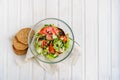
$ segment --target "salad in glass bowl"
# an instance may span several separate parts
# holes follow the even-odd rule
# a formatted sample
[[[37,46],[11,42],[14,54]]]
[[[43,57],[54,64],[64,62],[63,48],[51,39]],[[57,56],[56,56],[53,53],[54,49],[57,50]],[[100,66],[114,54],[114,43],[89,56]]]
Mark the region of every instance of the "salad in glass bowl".
[[[60,54],[64,54],[62,53],[67,50],[69,47],[70,42],[69,38],[69,34],[65,34],[65,32],[60,28],[53,24],[45,24],[42,29],[39,30],[35,36],[34,46],[36,51],[39,55],[42,55],[49,59],[51,59],[59,57]]]
[[[72,30],[69,26],[68,24],[67,24],[63,21],[59,19],[53,18],[49,18],[42,20],[37,23],[37,24],[32,27],[32,29],[29,34],[28,39],[29,48],[32,53],[36,59],[37,59],[43,62],[53,64],[53,63],[57,63],[62,61],[66,59],[70,54],[74,46],[74,36]],[[33,29],[35,32],[34,36],[33,37],[32,39],[30,36]]]

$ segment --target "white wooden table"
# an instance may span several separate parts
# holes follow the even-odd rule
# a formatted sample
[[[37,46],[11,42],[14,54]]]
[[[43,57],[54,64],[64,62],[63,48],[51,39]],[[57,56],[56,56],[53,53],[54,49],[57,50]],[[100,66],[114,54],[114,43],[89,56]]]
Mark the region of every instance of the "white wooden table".
[[[0,0],[0,80],[120,80],[120,25],[120,0]],[[80,43],[82,49],[82,53],[80,58],[75,66],[70,66],[64,70],[61,66],[61,70],[52,76],[47,73],[44,72],[42,68],[41,68],[36,64],[32,62],[30,62],[20,67],[16,65],[11,46],[10,38],[21,28],[31,26],[40,20],[48,17],[52,17],[59,18],[67,22],[72,28],[75,35],[75,39]]]

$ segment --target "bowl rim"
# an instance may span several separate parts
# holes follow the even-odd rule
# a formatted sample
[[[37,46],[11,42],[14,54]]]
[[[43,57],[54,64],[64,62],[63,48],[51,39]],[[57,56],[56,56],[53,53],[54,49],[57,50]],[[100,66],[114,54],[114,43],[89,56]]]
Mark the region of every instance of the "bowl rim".
[[[58,63],[64,61],[71,53],[73,49],[74,45],[74,35],[72,30],[70,26],[64,21],[60,19],[56,18],[47,18],[43,19],[37,22],[36,24],[32,26],[28,36],[28,45],[31,52],[34,56],[34,57],[40,61],[45,63],[52,64]],[[48,62],[40,59],[36,56],[32,50],[30,44],[31,44],[30,41],[30,37],[29,39],[30,33],[31,33],[34,26],[36,26],[41,22],[47,20],[51,20],[49,19],[56,20],[57,20],[65,24],[66,26],[67,24],[67,26],[70,30],[72,34],[73,38],[73,40],[72,44],[73,44],[71,49],[67,55],[65,57],[58,61],[54,62]]]

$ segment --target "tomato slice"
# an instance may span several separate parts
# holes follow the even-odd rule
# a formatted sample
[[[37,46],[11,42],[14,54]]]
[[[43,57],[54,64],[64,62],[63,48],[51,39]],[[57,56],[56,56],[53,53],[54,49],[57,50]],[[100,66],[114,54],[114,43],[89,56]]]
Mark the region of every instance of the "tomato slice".
[[[47,46],[47,40],[43,40],[42,42],[42,46]]]
[[[53,28],[53,34],[58,35],[59,33],[59,32],[58,28],[54,27]]]
[[[49,50],[50,53],[54,53],[55,51],[54,47],[53,47],[52,43],[50,43]]]
[[[42,28],[39,32],[39,34],[47,34],[47,28],[45,27],[46,28]]]
[[[67,42],[67,38],[68,37],[64,36],[63,42]]]
[[[46,36],[47,41],[48,40],[53,40],[53,39],[52,35],[48,34]]]
[[[45,26],[47,27],[42,28],[39,33],[40,34],[45,34],[46,35],[46,39],[49,40],[53,40],[52,35],[55,34],[55,35],[59,34],[59,32],[58,28],[50,26]]]
[[[49,26],[42,28],[39,33],[42,34],[47,34],[45,35],[50,34],[58,34],[59,32],[58,28]]]
[[[62,39],[63,37],[63,41],[64,43],[67,42],[67,36],[61,36]]]

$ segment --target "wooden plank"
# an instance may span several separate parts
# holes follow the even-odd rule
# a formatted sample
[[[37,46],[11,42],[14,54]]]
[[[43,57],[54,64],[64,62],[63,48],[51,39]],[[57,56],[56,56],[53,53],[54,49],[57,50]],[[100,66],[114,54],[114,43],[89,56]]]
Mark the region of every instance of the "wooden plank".
[[[6,1],[7,5],[7,12],[6,19],[7,19],[6,23],[7,29],[5,30],[7,30],[6,34],[9,35],[7,37],[7,41],[4,41],[7,43],[5,44],[6,46],[7,55],[4,56],[8,57],[4,60],[6,60],[5,65],[7,69],[8,70],[4,70],[8,73],[5,73],[8,75],[3,77],[6,77],[5,80],[9,80],[7,79],[12,80],[16,79],[15,80],[19,79],[19,68],[20,67],[16,66],[15,60],[14,53],[12,49],[12,43],[11,45],[12,41],[13,40],[11,40],[16,31],[17,28],[18,30],[18,20],[17,15],[18,17],[17,12],[18,14],[17,10],[18,6],[18,2],[16,0],[12,0],[10,1],[8,0]]]
[[[111,80],[111,24],[110,19],[111,21],[110,8],[110,0],[99,0],[99,80]]]
[[[19,10],[18,8],[19,12],[19,17],[20,15],[19,20],[19,28],[28,27],[32,26],[33,25],[33,21],[32,18],[33,20],[32,11],[33,11],[32,8],[32,1],[30,0],[21,0],[19,3]],[[32,68],[32,62],[29,62],[29,63],[22,65],[19,70],[20,72],[19,79],[22,80],[26,80],[29,79],[27,80],[32,80],[33,76],[32,73],[33,75]]]
[[[0,46],[0,80],[5,80],[6,78],[4,77],[8,76],[6,74],[7,70],[6,67],[7,59],[6,61],[7,56],[6,58],[7,53],[6,48],[7,47],[5,42],[4,44],[4,41],[7,41],[6,29],[7,29],[6,21],[6,17],[4,16],[8,15],[6,13],[6,8],[7,10],[6,6],[7,8],[6,3],[7,5],[6,1],[7,0],[3,1],[2,0],[0,7],[0,19],[1,17],[0,22],[0,26],[4,29],[0,29],[0,34],[1,32],[0,36],[1,40],[0,39],[0,44],[3,46]],[[4,35],[4,39],[3,37]]]
[[[75,38],[75,40],[81,45],[79,46],[81,47],[77,46],[79,50],[82,50],[79,48],[82,48],[83,50],[83,41],[82,43],[83,39],[83,36],[82,38],[83,32],[83,27],[85,26],[82,26],[82,0],[73,0],[72,4],[73,2],[73,6],[71,8],[72,12],[71,10],[72,14],[72,24],[71,25],[73,26],[73,30]],[[75,65],[71,65],[72,69],[72,73],[71,77],[72,75],[72,80],[82,80],[83,75],[82,77],[83,74],[82,71],[83,62],[82,64],[83,60],[82,62],[83,58],[82,60],[83,56],[82,51],[80,51],[78,52],[82,52],[78,54],[80,54],[80,56],[78,60]]]
[[[32,6],[33,10],[33,22],[34,24],[41,20],[45,18],[45,0],[34,0],[33,3],[33,8]],[[44,72],[43,68],[41,68],[39,64],[35,63],[33,63],[33,80],[44,80],[45,76],[44,73],[45,75],[45,70]]]
[[[4,8],[3,9],[5,9],[3,10],[4,11],[3,14],[4,14],[4,29],[3,30],[1,29],[2,31],[4,31],[5,33],[3,33],[5,37],[6,37],[5,40],[3,39],[4,41],[7,40],[6,38],[8,38],[8,35],[5,34],[7,33],[7,28],[8,28],[7,22],[8,22],[7,19],[8,19],[7,15],[8,15],[8,10],[7,9],[8,9],[8,3],[7,3],[7,0],[4,0]],[[2,50],[4,50],[3,52],[6,53],[4,54],[4,60],[3,61],[4,62],[4,69],[3,70],[5,71],[2,74],[4,74],[4,76],[2,76],[3,77],[2,80],[7,80],[7,76],[9,75],[7,74],[8,70],[7,67],[8,65],[7,64],[8,64],[8,61],[7,61],[7,55],[8,55],[8,53],[6,49],[6,47],[7,47],[8,50],[8,46],[4,47],[4,49],[1,50],[2,51]],[[6,43],[5,44],[7,44],[8,41],[6,41]],[[3,19],[3,18],[0,18]],[[3,16],[3,15],[2,16]],[[4,50],[5,49],[5,50]]]
[[[83,41],[82,48],[82,53],[83,51],[82,55],[83,53],[82,58],[83,65],[82,68],[82,77],[83,75],[82,80],[85,80],[86,78],[86,1],[84,0],[82,0],[81,4],[82,2],[82,18],[81,16],[82,20],[82,24],[83,28],[82,29],[83,33],[82,36],[83,40],[82,43]]]
[[[85,71],[86,75],[85,74],[86,78],[85,80],[98,80],[98,63],[97,65],[98,61],[98,36],[97,38],[98,34],[98,30],[97,15],[98,17],[97,12],[97,0],[86,0],[85,3],[85,16],[86,14],[85,21],[86,25],[85,23],[86,32],[85,30],[86,34],[86,39],[85,37],[86,41],[85,46],[86,50],[85,48],[86,52],[85,50],[86,56],[86,73]]]
[[[45,13],[45,17],[48,18],[58,18],[58,0],[46,0],[45,7],[45,11],[46,9]],[[47,73],[46,71],[45,76],[45,80],[58,80],[59,76],[58,78],[58,72],[57,72],[53,74]]]
[[[111,0],[112,2],[111,1],[112,5],[111,3],[112,18],[112,80],[120,80],[120,1],[118,0]]]
[[[72,14],[71,16],[72,13],[71,8],[72,10],[72,5],[71,7],[72,3],[72,0],[59,0],[59,18],[63,20],[68,24],[69,24],[71,28],[72,26]],[[66,66],[68,67],[64,66],[61,65],[61,69],[59,71],[59,80],[71,80],[72,78],[72,71],[71,73],[72,69],[71,66]],[[64,65],[65,65],[65,64],[64,63]]]
[[[34,1],[33,2],[33,20],[34,24],[41,20],[45,18],[45,12],[46,14],[45,10],[46,2],[45,0],[36,0]]]
[[[58,18],[58,0],[54,0],[50,1],[51,0],[46,0],[45,6],[46,4],[45,8],[46,12],[45,13],[46,18]]]

